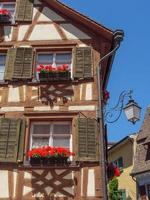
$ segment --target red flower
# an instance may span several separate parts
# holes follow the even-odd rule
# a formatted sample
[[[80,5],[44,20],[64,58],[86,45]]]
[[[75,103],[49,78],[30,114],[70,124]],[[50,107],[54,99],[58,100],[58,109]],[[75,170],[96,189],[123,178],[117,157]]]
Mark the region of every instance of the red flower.
[[[121,173],[118,167],[115,167],[114,172],[114,174],[117,178],[118,177],[122,174]]]
[[[109,98],[110,98],[110,94],[106,89],[103,93],[103,100],[105,104],[106,104]]]
[[[57,147],[45,146],[47,147],[36,148],[29,151],[28,151],[27,155],[29,156],[27,157],[49,157],[53,156],[66,157],[72,156],[76,155],[72,152],[70,152],[70,150],[66,148],[61,147]]]
[[[45,73],[56,72],[54,73],[61,72],[67,72],[68,70],[68,65],[66,64],[61,65],[56,67],[52,67],[52,65],[46,65],[46,66],[42,64],[41,64],[37,67],[36,71],[39,73]]]
[[[0,9],[0,15],[9,15],[10,17],[10,12],[6,9]]]

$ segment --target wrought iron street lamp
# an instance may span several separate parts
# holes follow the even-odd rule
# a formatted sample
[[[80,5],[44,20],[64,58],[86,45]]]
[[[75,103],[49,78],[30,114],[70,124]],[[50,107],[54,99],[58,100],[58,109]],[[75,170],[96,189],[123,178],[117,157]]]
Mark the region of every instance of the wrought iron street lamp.
[[[104,111],[104,118],[107,123],[113,123],[117,121],[120,117],[122,113],[123,109],[128,120],[129,121],[134,124],[140,119],[141,109],[141,108],[133,99],[132,95],[133,91],[131,90],[128,91],[124,91],[120,94],[119,99],[116,106],[112,108],[109,109],[107,105],[105,106]],[[128,102],[124,107],[124,103],[126,98],[130,99],[129,100]],[[117,115],[114,114],[118,113],[117,114]]]

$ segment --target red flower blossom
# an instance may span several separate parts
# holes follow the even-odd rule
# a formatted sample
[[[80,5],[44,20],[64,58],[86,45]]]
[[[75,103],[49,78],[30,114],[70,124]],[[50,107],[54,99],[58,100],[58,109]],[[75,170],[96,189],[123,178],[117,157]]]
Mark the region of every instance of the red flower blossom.
[[[118,177],[121,175],[120,169],[117,167],[115,167],[114,170],[114,174],[117,178]]]
[[[110,98],[110,94],[106,89],[103,93],[103,100],[105,104],[106,104],[109,98]]]
[[[0,15],[6,15],[10,16],[10,12],[6,9],[0,9]]]
[[[120,170],[114,163],[110,163],[107,168],[107,171],[108,179],[112,179],[114,177],[119,177],[121,174]]]
[[[52,67],[52,65],[45,65],[41,64],[37,67],[36,71],[39,73],[52,73],[50,72],[54,73],[61,72],[65,72],[69,71],[68,66],[69,65],[65,64],[55,67]]]
[[[46,147],[36,148],[29,151],[28,151],[27,155],[29,156],[27,157],[38,157],[42,158],[47,157],[65,157],[74,156],[76,155],[72,152],[70,152],[70,150],[66,148],[60,147],[54,147],[48,146]]]

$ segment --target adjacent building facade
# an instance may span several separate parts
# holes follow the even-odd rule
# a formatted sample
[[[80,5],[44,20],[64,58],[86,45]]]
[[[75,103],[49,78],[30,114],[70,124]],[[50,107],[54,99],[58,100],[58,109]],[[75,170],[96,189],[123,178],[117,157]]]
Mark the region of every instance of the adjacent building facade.
[[[149,200],[150,198],[150,108],[149,106],[146,112],[144,121],[138,136],[137,139],[137,144],[136,153],[134,161],[134,167],[132,171],[132,176],[135,180],[137,184],[137,198],[143,200]]]
[[[119,182],[119,190],[123,200],[129,199],[134,200],[136,199],[136,183],[132,178],[130,175],[132,171],[133,167],[134,157],[135,156],[136,142],[137,135],[131,135],[124,138],[117,143],[108,149],[108,159],[109,163],[114,163],[121,171],[122,172],[120,176],[117,178]]]
[[[106,87],[112,63],[113,57],[106,58],[101,65],[101,70],[100,81],[97,77],[97,67],[101,58],[112,50],[117,44],[114,38],[117,34],[56,0],[39,0],[31,1],[29,0],[5,1],[0,0],[0,118],[0,200],[45,200],[49,199],[72,200],[88,199],[92,200],[105,199],[105,153],[103,121],[102,113],[103,105],[103,92]],[[52,146],[60,146],[68,148],[75,153],[75,157],[70,158],[70,164],[60,166],[32,166],[27,155],[28,150],[36,147],[49,145]],[[68,67],[68,74],[53,73],[53,77],[37,73],[37,67],[40,65],[51,65],[53,68],[64,65]],[[101,115],[97,118],[97,110]],[[101,90],[98,93],[98,84]]]

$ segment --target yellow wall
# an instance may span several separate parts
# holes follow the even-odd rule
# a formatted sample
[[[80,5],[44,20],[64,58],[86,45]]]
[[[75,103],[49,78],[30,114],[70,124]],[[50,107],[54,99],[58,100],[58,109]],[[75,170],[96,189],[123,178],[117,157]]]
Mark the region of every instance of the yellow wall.
[[[133,144],[130,139],[129,141],[127,138],[127,141],[123,144],[121,144],[116,147],[112,150],[108,152],[108,158],[109,162],[111,162],[116,160],[120,157],[124,158],[123,159],[123,174],[122,172],[119,178],[118,176],[119,185],[119,189],[125,189],[126,191],[126,195],[128,198],[129,199],[136,200],[136,183],[135,183],[130,175],[131,171],[133,167],[133,161],[134,149]]]

